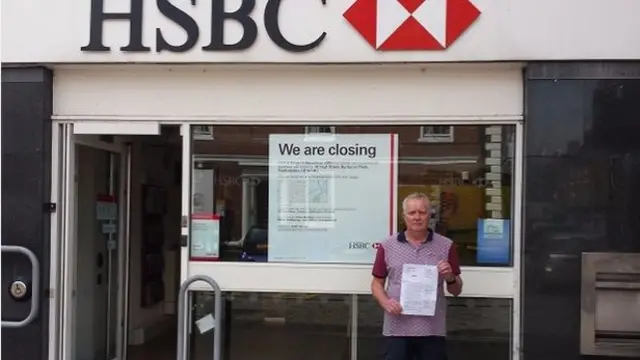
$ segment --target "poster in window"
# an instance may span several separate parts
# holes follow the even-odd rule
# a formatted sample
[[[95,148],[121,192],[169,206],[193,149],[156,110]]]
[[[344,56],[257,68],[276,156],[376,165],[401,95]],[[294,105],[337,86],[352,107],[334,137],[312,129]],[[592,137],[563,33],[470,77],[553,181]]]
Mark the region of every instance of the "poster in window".
[[[478,219],[478,239],[477,262],[480,264],[505,265],[509,265],[511,252],[510,231],[510,222],[506,219]]]
[[[330,136],[310,136],[302,134],[272,134],[269,140],[269,171],[268,262],[351,263],[372,263],[375,255],[375,244],[396,231],[397,167],[398,140],[396,134],[337,134]]]
[[[191,261],[217,261],[219,258],[220,245],[219,234],[220,228],[219,221],[220,219],[218,215],[213,213],[196,213],[192,215],[191,224]]]

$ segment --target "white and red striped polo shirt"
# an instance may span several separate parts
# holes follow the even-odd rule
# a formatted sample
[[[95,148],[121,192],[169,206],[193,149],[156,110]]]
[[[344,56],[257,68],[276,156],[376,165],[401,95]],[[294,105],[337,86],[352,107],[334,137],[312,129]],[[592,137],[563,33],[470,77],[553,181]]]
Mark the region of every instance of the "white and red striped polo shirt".
[[[450,239],[430,231],[424,242],[416,246],[408,242],[404,232],[393,235],[381,242],[378,248],[373,268],[373,276],[387,279],[387,297],[400,301],[400,293],[403,264],[436,265],[441,259],[449,262],[455,275],[461,275],[459,260],[455,244]],[[383,336],[446,336],[446,301],[444,291],[444,279],[440,277],[435,316],[393,315],[385,312],[383,330]]]

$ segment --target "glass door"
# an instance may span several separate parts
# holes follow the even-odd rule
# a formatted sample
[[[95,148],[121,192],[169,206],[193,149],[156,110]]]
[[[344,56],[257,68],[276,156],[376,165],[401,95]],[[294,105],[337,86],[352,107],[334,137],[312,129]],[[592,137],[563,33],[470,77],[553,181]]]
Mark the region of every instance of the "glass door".
[[[128,321],[127,301],[128,279],[128,192],[129,152],[123,144],[99,142],[96,137],[73,134],[69,125],[61,125],[62,135],[60,220],[61,236],[60,262],[61,266],[60,289],[62,296],[59,321],[62,325],[60,355],[62,359],[88,359],[109,360],[126,358],[126,333]]]
[[[117,196],[119,184],[118,177],[118,168],[121,161],[119,154],[83,145],[76,145],[76,203],[77,209],[76,234],[77,238],[76,287],[75,350],[77,358],[115,359],[117,311],[119,281],[117,261],[119,251],[117,240],[119,231],[117,222],[118,214]]]

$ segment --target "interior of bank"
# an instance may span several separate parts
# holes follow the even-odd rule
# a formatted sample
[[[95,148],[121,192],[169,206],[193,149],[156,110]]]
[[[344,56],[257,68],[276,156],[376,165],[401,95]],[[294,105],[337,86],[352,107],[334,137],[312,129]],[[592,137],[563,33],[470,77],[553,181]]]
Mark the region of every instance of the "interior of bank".
[[[76,266],[75,345],[76,359],[111,359],[117,353],[118,339],[124,337],[129,360],[175,359],[177,302],[181,268],[183,185],[183,141],[180,126],[163,126],[159,136],[126,136],[78,135],[76,148],[77,254]],[[191,245],[189,261],[218,262],[269,262],[269,140],[271,134],[299,134],[330,139],[338,134],[398,134],[397,208],[401,209],[402,198],[414,191],[426,193],[432,201],[431,228],[455,241],[462,266],[485,267],[513,267],[512,245],[508,244],[504,258],[485,257],[478,247],[480,219],[511,220],[515,138],[515,125],[437,125],[427,126],[247,126],[203,125],[191,126],[191,170],[190,199],[191,215],[210,214],[218,221],[218,241],[214,249]],[[225,292],[223,302],[223,360],[367,359],[379,358],[382,321],[382,311],[369,295],[262,292]],[[495,360],[511,359],[513,300],[508,298],[448,297],[449,358],[454,360],[490,356]],[[210,359],[213,349],[212,330],[200,321],[213,311],[213,297],[211,292],[196,292],[192,295],[188,347],[189,360]],[[126,308],[125,331],[118,327],[119,314]],[[108,150],[127,145],[131,157]],[[129,213],[125,220],[119,213],[127,197]],[[399,209],[396,221],[396,229],[402,229],[402,213]],[[129,172],[122,174],[123,162],[129,162]],[[130,235],[126,243],[120,233],[127,230]],[[121,200],[122,186],[126,186],[126,196]]]

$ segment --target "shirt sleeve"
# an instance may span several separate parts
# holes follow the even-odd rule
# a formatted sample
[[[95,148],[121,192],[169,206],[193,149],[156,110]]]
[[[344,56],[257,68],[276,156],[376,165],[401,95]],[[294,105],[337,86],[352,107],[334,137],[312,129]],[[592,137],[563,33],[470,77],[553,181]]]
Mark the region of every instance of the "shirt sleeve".
[[[448,257],[448,261],[452,269],[453,274],[457,276],[461,274],[460,263],[456,243],[452,244],[450,248]]]
[[[385,252],[383,246],[379,246],[377,250],[375,259],[373,264],[372,275],[377,278],[381,278],[383,279],[387,277],[387,267],[385,259]]]

